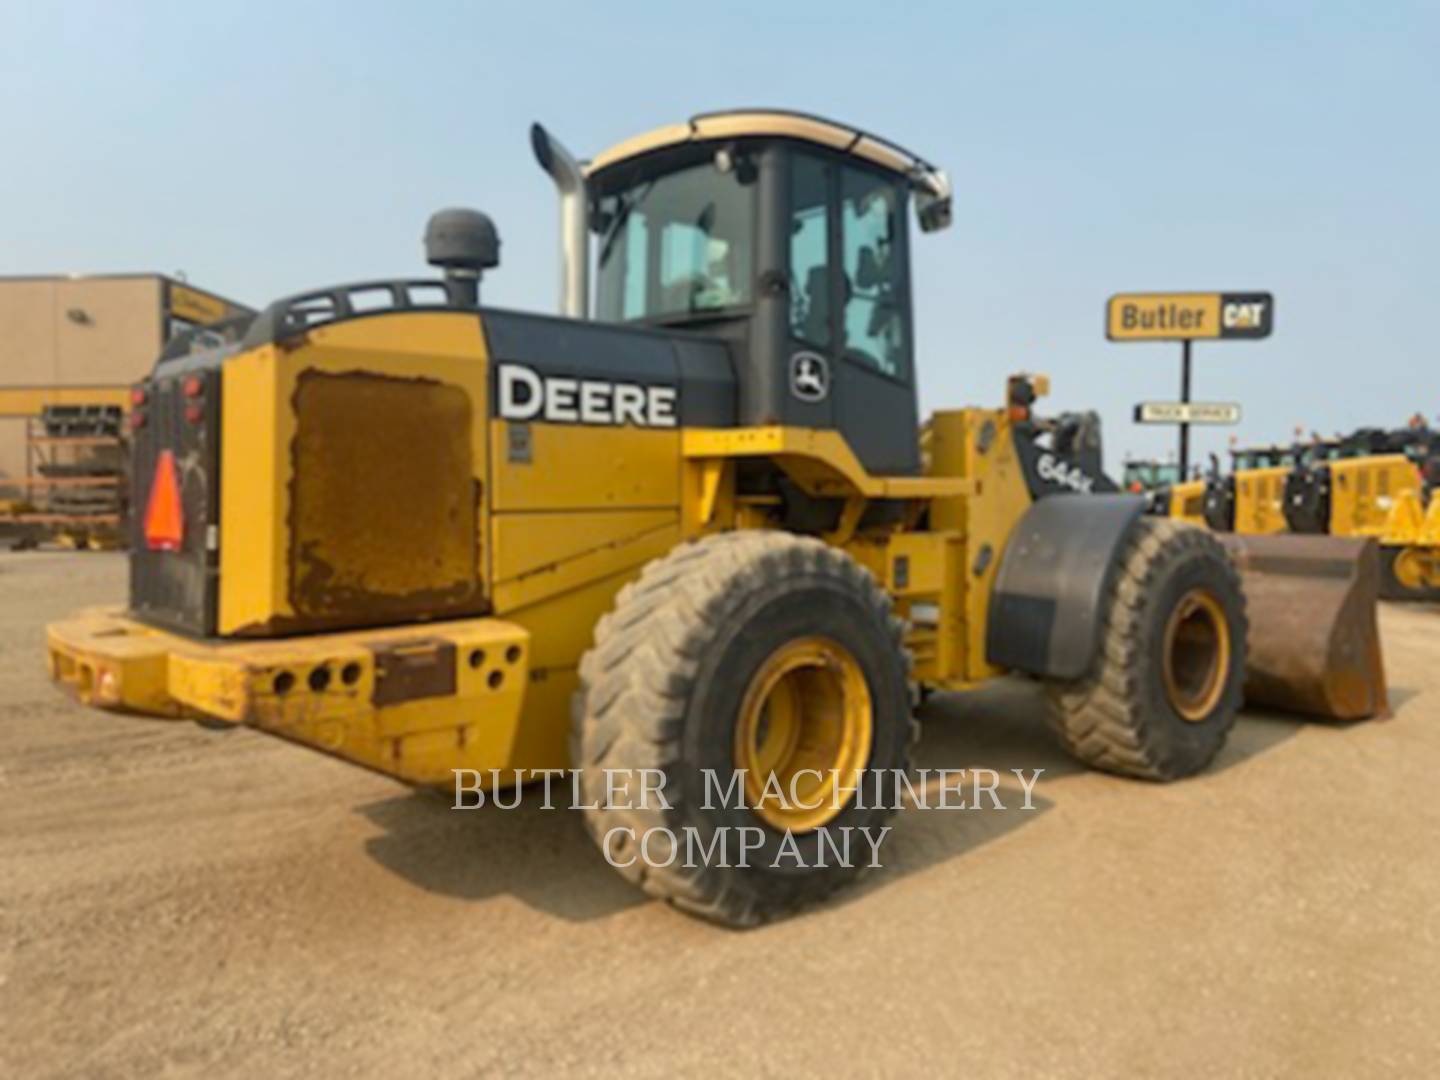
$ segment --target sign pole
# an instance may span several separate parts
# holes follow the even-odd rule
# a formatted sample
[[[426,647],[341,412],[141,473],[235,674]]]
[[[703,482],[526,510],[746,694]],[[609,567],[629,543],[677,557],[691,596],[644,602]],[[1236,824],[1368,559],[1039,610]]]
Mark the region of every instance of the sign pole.
[[[1189,405],[1191,399],[1191,339],[1185,338],[1182,343],[1181,403]],[[1179,457],[1180,479],[1182,483],[1189,479],[1189,446],[1190,426],[1188,422],[1182,422],[1179,426]]]
[[[1188,480],[1190,471],[1190,425],[1237,424],[1242,411],[1237,403],[1192,403],[1192,340],[1260,339],[1270,336],[1273,325],[1274,297],[1268,293],[1121,293],[1110,296],[1106,308],[1106,338],[1112,341],[1178,341],[1182,342],[1180,402],[1142,402],[1135,406],[1135,422],[1175,424],[1179,429],[1179,469],[1183,480]]]

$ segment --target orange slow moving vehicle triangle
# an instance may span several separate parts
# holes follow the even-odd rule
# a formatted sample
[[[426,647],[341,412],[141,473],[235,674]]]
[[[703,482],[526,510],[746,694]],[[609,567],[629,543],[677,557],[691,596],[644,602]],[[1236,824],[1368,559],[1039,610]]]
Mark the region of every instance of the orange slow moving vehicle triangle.
[[[144,533],[147,547],[151,550],[168,551],[179,551],[183,540],[183,514],[175,459],[172,451],[167,449],[160,452],[152,482],[145,518]]]

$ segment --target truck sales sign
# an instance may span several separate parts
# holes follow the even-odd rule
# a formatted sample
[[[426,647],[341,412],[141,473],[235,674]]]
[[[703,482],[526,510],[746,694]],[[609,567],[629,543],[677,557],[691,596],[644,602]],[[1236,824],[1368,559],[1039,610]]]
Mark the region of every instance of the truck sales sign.
[[[1118,294],[1111,297],[1107,307],[1107,338],[1117,341],[1138,340],[1256,339],[1269,336],[1273,325],[1274,298],[1268,293],[1157,293],[1153,294]]]

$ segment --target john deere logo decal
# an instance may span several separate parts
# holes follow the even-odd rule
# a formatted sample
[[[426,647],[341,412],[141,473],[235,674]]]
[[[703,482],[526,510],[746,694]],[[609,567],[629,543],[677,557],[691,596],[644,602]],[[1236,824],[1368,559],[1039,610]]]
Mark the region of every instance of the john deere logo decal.
[[[824,357],[812,352],[799,352],[792,355],[790,369],[790,380],[792,393],[799,400],[812,403],[823,401],[828,395],[830,376],[828,363]]]

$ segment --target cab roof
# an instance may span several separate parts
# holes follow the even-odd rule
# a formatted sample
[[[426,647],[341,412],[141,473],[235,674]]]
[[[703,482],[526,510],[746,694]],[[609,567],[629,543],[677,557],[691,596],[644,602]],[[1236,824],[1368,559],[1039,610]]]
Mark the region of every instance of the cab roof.
[[[915,182],[923,182],[924,175],[936,172],[935,167],[917,155],[890,142],[854,127],[804,113],[774,109],[742,109],[700,114],[683,123],[669,125],[629,139],[597,155],[586,167],[586,176],[593,176],[616,165],[656,151],[684,144],[742,138],[775,137],[795,139],[855,156]]]

